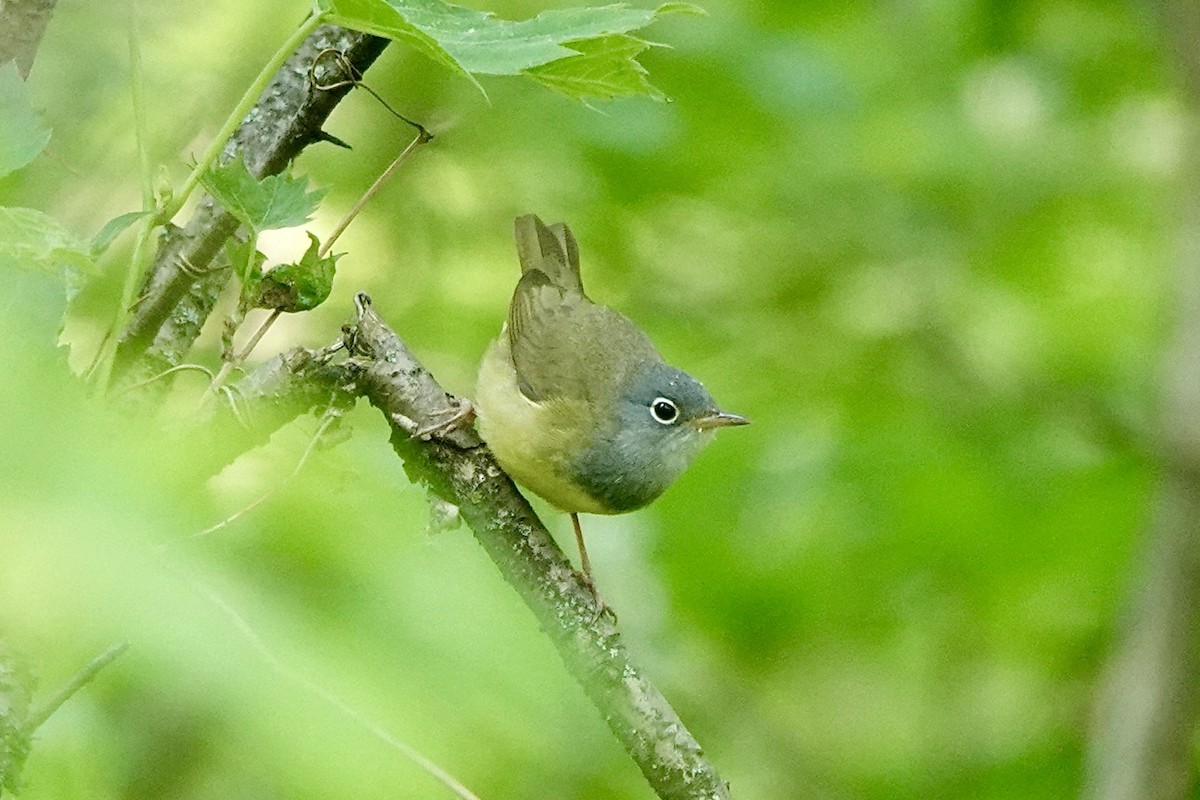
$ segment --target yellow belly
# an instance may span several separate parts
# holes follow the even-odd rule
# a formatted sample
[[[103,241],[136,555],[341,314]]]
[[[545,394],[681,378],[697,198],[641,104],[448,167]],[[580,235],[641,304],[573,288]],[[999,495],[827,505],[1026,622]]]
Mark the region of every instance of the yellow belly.
[[[586,418],[587,410],[582,402],[554,399],[538,404],[521,394],[509,349],[507,336],[503,332],[489,347],[481,363],[475,398],[480,433],[505,471],[517,482],[545,499],[563,511],[602,514],[614,513],[573,482],[568,475],[571,457],[586,444],[583,438],[570,424]]]

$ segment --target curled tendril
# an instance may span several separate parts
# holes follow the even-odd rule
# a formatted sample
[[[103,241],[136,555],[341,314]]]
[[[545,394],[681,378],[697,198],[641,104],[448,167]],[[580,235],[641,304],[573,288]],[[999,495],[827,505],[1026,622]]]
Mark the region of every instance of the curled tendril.
[[[432,139],[432,134],[421,124],[399,113],[371,87],[362,82],[360,73],[341,51],[334,48],[326,48],[315,55],[309,69],[309,82],[316,89],[322,91],[331,91],[348,86],[364,89],[391,114],[417,131],[422,140]],[[326,62],[332,62],[333,70],[349,77],[328,83],[321,82],[317,75],[318,69]]]

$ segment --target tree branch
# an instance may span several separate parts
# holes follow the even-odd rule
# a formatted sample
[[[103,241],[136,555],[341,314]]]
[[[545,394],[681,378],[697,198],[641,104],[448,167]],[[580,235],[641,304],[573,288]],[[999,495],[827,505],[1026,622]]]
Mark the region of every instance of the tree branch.
[[[331,359],[338,348],[331,347],[316,351],[298,347],[279,354],[258,366],[231,387],[230,398],[219,398],[210,407],[224,412],[197,422],[188,435],[195,439],[185,447],[198,474],[214,474],[249,449],[266,442],[274,432],[301,415],[312,412],[321,413],[332,407],[349,410],[357,401],[356,384],[357,366],[350,363],[332,363]]]
[[[164,229],[156,259],[146,276],[132,318],[119,339],[116,368],[126,382],[146,377],[182,362],[232,273],[220,255],[223,244],[239,228],[236,219],[207,196],[184,228],[169,225]],[[321,84],[332,88],[318,90],[309,83],[310,66],[320,53],[333,48],[343,53],[345,60],[360,76],[382,52],[389,40],[332,26],[320,26],[283,65],[224,150],[223,159],[228,160],[241,153],[250,172],[257,177],[280,173],[308,144],[325,139],[320,127],[352,86],[346,75],[322,76]],[[336,69],[342,59],[322,59],[322,69]],[[135,375],[127,374],[137,365]]]
[[[360,293],[358,323],[349,339],[359,389],[391,422],[391,442],[412,481],[426,485],[434,495],[456,506],[506,580],[522,597],[556,647],[569,672],[581,686],[661,799],[668,800],[727,800],[729,790],[664,697],[633,664],[612,619],[601,612],[594,594],[586,587],[527,502],[471,429],[454,428],[444,436],[424,441],[412,435],[444,420],[457,405],[370,306],[369,298]]]
[[[371,307],[368,296],[356,296],[357,324],[343,329],[348,358],[337,364],[330,362],[334,347],[315,352],[296,347],[259,366],[234,386],[240,405],[250,418],[251,437],[240,427],[237,439],[212,438],[213,428],[206,429],[206,446],[213,471],[299,414],[332,404],[347,405],[361,394],[382,412],[392,427],[391,443],[411,480],[457,508],[509,584],[520,594],[554,644],[570,674],[578,682],[661,799],[668,800],[729,800],[729,790],[668,702],[632,662],[616,628],[529,505],[470,427],[450,427],[443,435],[415,437],[413,432],[434,429],[460,408]]]
[[[0,796],[7,790],[14,794],[20,793],[20,774],[29,751],[32,738],[37,729],[67,701],[130,646],[126,641],[112,645],[78,672],[50,698],[31,709],[33,680],[28,672],[7,649],[4,642],[0,639]]]
[[[70,698],[95,678],[97,674],[124,653],[130,647],[129,642],[123,641],[112,645],[86,665],[50,698],[30,712],[24,726],[27,737],[31,735]]]
[[[359,295],[358,323],[345,337],[351,357],[336,366],[311,351],[297,349],[281,355],[234,385],[254,416],[253,437],[260,438],[308,408],[363,394],[386,415],[392,427],[392,444],[411,478],[458,508],[507,581],[518,591],[553,641],[566,665],[661,798],[668,800],[727,800],[730,792],[667,701],[631,661],[617,631],[528,504],[470,429],[455,428],[428,442],[411,435],[441,423],[458,407],[374,312],[366,295]],[[184,229],[166,227],[155,263],[147,274],[137,307],[117,346],[117,368],[127,384],[179,364],[198,335],[231,271],[216,259],[238,223],[207,197]],[[387,41],[324,25],[286,63],[230,143],[225,157],[240,152],[256,177],[279,172],[306,145],[321,138],[320,125],[350,86],[327,91],[310,88],[307,68],[323,49],[338,48],[361,74],[385,47]],[[214,459],[232,458],[247,439],[243,435],[238,446],[208,448]]]

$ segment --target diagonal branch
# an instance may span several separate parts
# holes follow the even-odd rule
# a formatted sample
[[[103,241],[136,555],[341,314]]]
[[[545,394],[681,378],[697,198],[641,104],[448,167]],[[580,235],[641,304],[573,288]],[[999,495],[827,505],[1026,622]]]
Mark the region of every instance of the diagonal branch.
[[[663,695],[631,659],[611,618],[601,612],[596,600],[529,505],[471,428],[453,428],[438,438],[414,436],[412,432],[434,429],[458,406],[373,309],[366,294],[357,295],[358,323],[343,330],[350,357],[338,364],[330,363],[333,347],[321,351],[289,350],[253,371],[234,386],[253,423],[251,438],[258,440],[297,415],[330,402],[342,404],[355,395],[365,396],[391,422],[391,445],[403,460],[406,473],[438,498],[456,506],[505,579],[519,593],[557,649],[568,671],[577,681],[662,800],[729,800],[730,791]],[[211,447],[220,463],[236,454],[230,447]]]
[[[72,678],[51,697],[35,708],[31,710],[25,724],[26,733],[30,736],[69,699],[95,678],[98,673],[114,661],[130,647],[129,642],[122,641],[112,645],[77,672]]]
[[[471,429],[455,429],[442,438],[424,441],[411,435],[444,420],[456,403],[371,308],[369,297],[358,295],[359,321],[350,340],[360,390],[392,423],[391,442],[411,479],[425,485],[436,496],[455,505],[506,580],[522,597],[556,647],[568,671],[582,687],[658,795],[665,800],[726,800],[730,791],[664,697],[632,661],[612,620],[605,614],[527,502]]]
[[[238,223],[230,214],[206,196],[184,228],[168,225],[160,240],[158,254],[145,279],[132,318],[120,337],[117,353],[117,369],[124,374],[136,365],[139,378],[179,364],[193,343],[232,273],[220,253],[225,241],[237,231]],[[344,54],[344,60],[322,59],[323,68],[345,63],[361,75],[381,53],[389,40],[332,26],[319,26],[283,65],[224,150],[225,160],[241,153],[250,172],[257,177],[280,173],[308,145],[326,138],[320,127],[353,85],[345,76],[322,77],[323,89],[314,88],[309,82],[310,66],[323,51],[334,49]]]

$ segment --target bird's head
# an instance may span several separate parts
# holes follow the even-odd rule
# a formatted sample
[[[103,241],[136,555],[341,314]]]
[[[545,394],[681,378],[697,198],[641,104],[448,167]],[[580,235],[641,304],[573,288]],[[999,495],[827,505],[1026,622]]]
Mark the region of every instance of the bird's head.
[[[615,512],[632,510],[649,503],[673,483],[712,438],[718,428],[749,424],[749,419],[722,411],[702,384],[687,373],[661,362],[653,362],[634,372],[617,393],[607,409],[602,403],[596,408],[598,437],[574,460],[575,478],[594,496]]]

